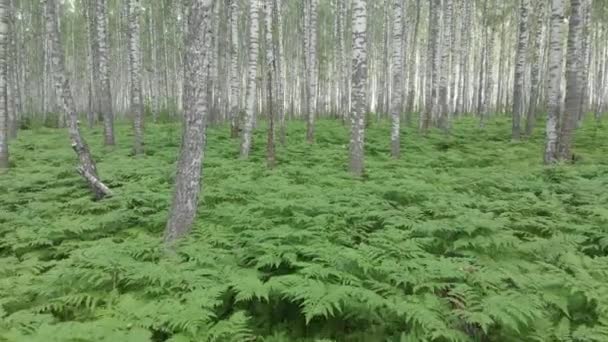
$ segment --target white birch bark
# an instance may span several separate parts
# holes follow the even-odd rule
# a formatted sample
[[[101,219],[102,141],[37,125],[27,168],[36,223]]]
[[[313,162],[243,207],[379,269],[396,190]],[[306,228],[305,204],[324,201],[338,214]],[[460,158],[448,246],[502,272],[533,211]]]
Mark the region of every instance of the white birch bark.
[[[258,0],[251,0],[249,9],[250,13],[249,32],[250,37],[249,42],[248,75],[247,83],[246,106],[244,125],[242,135],[240,154],[242,158],[248,158],[252,145],[252,135],[256,109],[257,87],[257,69],[259,45],[259,8]]]
[[[544,157],[545,164],[554,164],[557,160],[558,126],[559,122],[561,103],[561,87],[563,56],[563,46],[562,42],[563,36],[563,28],[564,0],[551,0],[550,38],[550,47],[548,56],[549,64],[549,75],[547,87],[548,97],[548,114],[546,126],[546,139]]]
[[[367,109],[367,96],[366,92],[367,88],[367,0],[353,0],[353,17],[352,28],[353,44],[352,73],[352,91],[353,111],[351,115],[350,163],[350,170],[354,175],[358,177],[362,175],[364,170],[364,148],[365,126],[365,116]]]
[[[207,48],[208,42],[211,38],[211,14],[212,0],[192,0],[190,6],[186,41],[184,93],[184,124],[181,149],[177,169],[173,198],[164,238],[166,244],[170,246],[178,239],[184,236],[190,231],[195,218],[198,207],[199,194],[201,190],[201,177],[206,136],[205,128],[208,111],[207,94],[206,89],[209,85],[206,81],[209,71],[209,62],[212,52]]]
[[[403,70],[402,57],[403,44],[402,37],[403,28],[402,27],[402,0],[393,0],[393,23],[392,46],[393,50],[392,55],[392,66],[391,70],[392,76],[391,113],[391,156],[398,159],[400,155],[400,119],[402,104],[402,74]]]

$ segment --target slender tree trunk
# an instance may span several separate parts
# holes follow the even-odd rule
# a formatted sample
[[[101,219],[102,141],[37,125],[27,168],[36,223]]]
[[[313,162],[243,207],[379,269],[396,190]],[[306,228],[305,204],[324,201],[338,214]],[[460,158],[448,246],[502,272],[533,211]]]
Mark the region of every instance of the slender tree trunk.
[[[440,42],[439,37],[439,28],[440,22],[439,17],[441,4],[441,0],[431,0],[429,3],[429,16],[428,39],[428,43],[426,71],[426,91],[425,98],[426,100],[425,111],[420,113],[420,132],[427,132],[430,127],[432,119],[435,118],[436,111],[437,85],[439,74],[438,70],[439,64],[439,46]]]
[[[472,26],[471,21],[473,5],[468,0],[464,5],[464,11],[461,32],[462,37],[461,50],[461,56],[460,67],[461,71],[460,94],[458,101],[458,110],[459,114],[463,114],[467,111],[468,107],[467,105],[469,97],[469,79],[470,69],[469,64],[470,57],[469,53],[470,49],[464,42],[470,42],[471,38]]]
[[[391,155],[395,158],[399,158],[400,154],[400,111],[402,107],[402,71],[403,67],[402,60],[402,33],[403,29],[402,28],[402,0],[393,0],[393,11],[394,15],[393,28],[393,36],[392,71],[391,69],[392,77],[391,113],[392,122],[391,135]]]
[[[248,158],[252,144],[252,136],[254,120],[256,108],[257,84],[257,70],[259,43],[259,14],[257,1],[250,1],[250,5],[249,9],[250,13],[250,28],[248,74],[248,79],[246,99],[246,112],[243,130],[240,154],[242,158]]]
[[[569,23],[569,29],[566,66],[566,91],[565,110],[561,124],[561,129],[558,144],[558,153],[561,160],[568,161],[572,161],[572,146],[574,138],[573,136],[579,114],[581,101],[580,68],[579,61],[582,14],[581,11],[581,0],[571,0],[571,13]]]
[[[173,199],[164,237],[165,243],[170,246],[178,239],[186,235],[190,231],[196,215],[201,187],[201,177],[206,136],[206,120],[208,109],[206,87],[209,86],[206,81],[209,70],[209,60],[211,52],[206,48],[207,42],[211,37],[211,14],[212,0],[192,0],[189,11],[188,20],[188,31],[185,43],[186,51],[184,66],[185,70],[184,91],[184,124],[181,149],[177,169]]]
[[[421,7],[420,0],[416,0],[416,15],[414,23],[414,29],[411,40],[410,49],[409,63],[408,64],[409,68],[408,75],[409,73],[408,86],[407,104],[405,109],[406,113],[409,117],[414,110],[415,99],[416,93],[416,55],[418,39],[419,26],[421,11]],[[421,88],[419,93],[422,94]],[[420,78],[422,75],[420,72]]]
[[[68,114],[68,129],[72,145],[72,147],[78,156],[80,164],[77,171],[83,176],[98,199],[111,195],[108,188],[100,182],[97,172],[96,165],[91,155],[88,147],[80,132],[77,115],[69,81],[65,74],[65,61],[64,54],[57,23],[56,4],[56,0],[46,0],[46,35],[50,41],[52,68],[54,75],[54,82],[57,94],[59,95],[64,112]]]
[[[134,153],[137,155],[143,154],[144,146],[143,138],[144,132],[144,114],[142,90],[140,44],[140,26],[139,19],[140,5],[139,0],[129,0],[129,65],[131,73],[130,105],[134,120]]]
[[[239,14],[239,0],[231,0],[231,19],[230,23],[231,41],[231,87],[230,106],[231,138],[237,138],[239,134],[239,116],[240,110],[239,111],[240,98],[240,77],[238,68],[239,62]]]
[[[449,73],[451,42],[452,16],[452,0],[445,0],[445,5],[443,8],[443,42],[441,62],[441,66],[439,86],[439,95],[440,109],[438,119],[440,128],[446,131],[449,129],[449,114],[450,108],[448,100]]]
[[[544,49],[543,43],[543,39],[545,32],[544,28],[545,16],[545,10],[544,1],[538,1],[535,7],[536,17],[536,22],[534,46],[532,48],[532,55],[531,88],[530,102],[527,114],[526,125],[526,136],[531,136],[536,119],[536,114],[541,81],[542,57]]]
[[[8,51],[7,46],[9,33],[8,14],[9,5],[7,0],[0,0],[0,171],[9,167],[9,159],[8,140],[9,136],[8,127],[9,123],[7,103],[7,66],[8,58],[7,60]]]
[[[520,0],[519,17],[519,22],[518,45],[516,53],[516,61],[514,79],[513,104],[512,117],[513,115],[512,139],[516,141],[520,139],[520,122],[525,106],[524,83],[524,73],[526,69],[526,57],[528,37],[528,0]]]
[[[283,3],[278,0],[273,0],[273,16],[277,33],[277,38],[278,42],[275,46],[276,50],[275,54],[276,58],[276,74],[277,94],[278,98],[277,101],[277,106],[279,125],[279,140],[282,146],[286,144],[286,125],[285,118],[286,120],[285,105],[285,78],[283,73],[284,57],[283,32],[283,23],[282,19],[283,13],[281,5]]]
[[[582,42],[582,47],[579,61],[580,65],[580,74],[581,100],[578,119],[578,123],[581,123],[589,107],[588,93],[589,91],[589,70],[591,66],[591,30],[592,24],[591,22],[592,0],[582,0],[582,33],[583,37]]]
[[[487,28],[486,40],[485,75],[485,88],[483,102],[483,110],[481,114],[481,120],[485,120],[490,117],[491,106],[494,84],[493,71],[494,53],[495,31],[493,26]]]
[[[358,177],[362,175],[364,170],[364,145],[365,123],[365,116],[367,109],[367,96],[366,92],[367,88],[367,0],[353,0],[353,20],[352,24],[353,46],[352,94],[353,104],[353,112],[351,116],[350,162],[350,170],[354,175]]]
[[[307,61],[308,83],[308,97],[307,140],[308,143],[314,143],[314,138],[315,120],[317,113],[316,97],[318,84],[317,65],[317,14],[318,0],[305,0],[308,1],[309,11],[308,20],[309,20],[307,36],[308,34],[308,50],[306,53],[308,57]]]
[[[551,0],[551,14],[550,27],[551,31],[550,38],[550,47],[548,56],[549,64],[549,75],[547,87],[548,97],[548,114],[546,126],[546,142],[544,156],[544,160],[545,164],[554,164],[557,160],[558,129],[561,104],[561,87],[563,56],[563,46],[562,42],[563,36],[563,28],[564,0]]]
[[[97,0],[97,45],[99,53],[100,86],[102,110],[104,122],[104,144],[110,146],[115,144],[113,123],[114,117],[112,104],[113,104],[110,82],[110,61],[108,48],[107,7],[106,0]]]
[[[267,166],[269,169],[273,169],[276,163],[275,144],[275,132],[274,123],[275,115],[274,111],[273,86],[273,78],[272,76],[275,71],[275,61],[271,59],[269,64],[268,73],[267,85],[268,97],[268,113],[269,121],[267,137]]]

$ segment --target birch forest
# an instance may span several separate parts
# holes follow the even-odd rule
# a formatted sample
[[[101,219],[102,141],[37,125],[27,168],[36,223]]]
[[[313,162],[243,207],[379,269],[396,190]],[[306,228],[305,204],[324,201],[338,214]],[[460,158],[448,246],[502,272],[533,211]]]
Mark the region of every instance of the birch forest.
[[[585,342],[608,342],[608,0],[0,0],[0,342],[87,342],[110,341],[157,342],[330,342]]]

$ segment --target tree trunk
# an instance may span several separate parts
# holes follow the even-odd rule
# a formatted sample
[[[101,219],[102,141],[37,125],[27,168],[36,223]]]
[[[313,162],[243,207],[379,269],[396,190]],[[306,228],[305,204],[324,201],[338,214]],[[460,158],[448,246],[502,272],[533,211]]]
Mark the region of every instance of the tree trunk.
[[[101,103],[101,110],[103,114],[104,126],[104,144],[110,146],[115,144],[113,123],[114,119],[112,103],[113,105],[110,83],[110,70],[109,65],[110,61],[109,57],[107,20],[107,9],[106,0],[97,0],[97,43],[99,60]]]
[[[536,22],[534,46],[532,48],[532,60],[531,83],[531,91],[530,102],[527,114],[526,125],[526,136],[531,136],[536,119],[536,114],[541,81],[542,57],[544,49],[543,43],[543,39],[545,32],[544,28],[545,16],[545,12],[544,1],[538,1],[535,9],[537,21]]]
[[[353,0],[353,12],[352,33],[353,37],[352,82],[352,90],[353,112],[351,116],[350,162],[350,171],[357,177],[362,176],[364,169],[364,144],[365,122],[365,116],[367,109],[367,96],[366,92],[367,88],[367,0]]]
[[[563,56],[563,46],[562,42],[563,36],[563,28],[564,0],[552,0],[551,7],[551,15],[550,26],[551,32],[550,37],[550,47],[548,56],[549,64],[549,75],[547,87],[548,99],[548,114],[546,126],[546,140],[544,156],[544,160],[545,164],[554,164],[557,160],[558,126],[559,122],[561,103],[561,87]]]
[[[409,117],[414,110],[415,99],[416,91],[416,76],[415,78],[416,70],[416,48],[418,40],[419,25],[421,12],[421,7],[420,0],[416,0],[416,15],[414,23],[414,29],[411,40],[410,48],[409,65],[408,63],[409,69],[408,73],[409,75],[408,83],[409,83],[408,87],[407,104],[405,109],[406,113]],[[418,92],[422,95],[422,89]]]
[[[231,85],[230,108],[231,138],[237,138],[239,134],[239,116],[240,110],[239,111],[240,98],[240,77],[238,68],[239,62],[239,57],[238,53],[239,49],[239,0],[231,0],[231,19],[230,23],[231,41]]]
[[[579,61],[580,65],[580,78],[581,96],[579,113],[578,122],[581,123],[589,107],[588,95],[589,89],[589,70],[591,66],[591,37],[590,33],[592,25],[591,20],[592,0],[582,0],[582,33],[583,37],[580,57]]]
[[[528,37],[527,26],[528,28],[528,0],[520,0],[520,8],[518,42],[516,54],[516,61],[514,79],[512,122],[512,139],[516,141],[520,139],[520,122],[525,106],[524,83],[524,73],[526,69],[526,57]]]
[[[398,159],[400,155],[400,113],[402,105],[402,71],[403,67],[402,60],[402,20],[402,0],[393,0],[393,13],[394,17],[393,26],[393,38],[392,71],[391,117],[392,121],[391,136],[391,156]]]
[[[317,90],[317,81],[318,77],[317,72],[317,14],[318,0],[306,0],[308,3],[308,18],[309,22],[307,26],[308,28],[308,44],[306,54],[308,56],[307,61],[307,69],[308,75],[307,79],[308,83],[307,99],[308,103],[307,132],[307,142],[313,144],[314,140],[315,119],[317,114],[316,98]]]
[[[439,114],[438,118],[439,122],[439,127],[445,131],[449,130],[449,114],[450,108],[448,100],[449,73],[452,21],[452,0],[445,0],[445,5],[443,8],[443,47],[440,68],[441,68],[439,86]]]
[[[571,13],[569,23],[569,30],[567,50],[566,71],[566,90],[565,111],[562,119],[560,135],[558,143],[558,152],[560,160],[569,161],[573,160],[571,151],[574,138],[573,136],[579,114],[581,101],[580,68],[579,61],[582,13],[581,15],[581,0],[571,0]]]
[[[252,133],[256,108],[257,86],[257,70],[259,43],[259,14],[257,1],[250,1],[250,8],[249,6],[250,16],[249,22],[250,28],[248,74],[248,79],[246,99],[246,107],[245,120],[243,130],[240,154],[242,158],[248,158],[249,156],[252,144]]]
[[[111,194],[106,192],[107,186],[100,186],[101,183],[97,174],[96,164],[92,158],[88,147],[80,132],[77,115],[69,81],[65,74],[65,63],[64,54],[57,23],[57,15],[55,11],[57,0],[46,0],[46,35],[50,42],[52,67],[56,92],[59,95],[63,110],[68,116],[68,129],[72,146],[78,157],[80,163],[79,168],[80,172],[88,183],[96,198],[100,199]]]
[[[9,31],[8,30],[8,0],[0,0],[0,171],[9,167],[8,135],[8,126],[9,122],[8,118],[7,101],[7,59],[8,51],[7,47]]]
[[[139,22],[140,4],[139,0],[129,0],[129,65],[131,74],[130,105],[132,114],[134,118],[134,153],[137,155],[143,154],[144,115],[142,89],[141,72],[140,39],[140,26]]]
[[[275,137],[274,120],[275,118],[273,92],[273,78],[272,74],[276,72],[275,61],[271,59],[269,63],[268,72],[267,86],[268,98],[268,119],[267,148],[267,166],[269,169],[273,169],[276,163],[275,146]],[[270,2],[271,0],[267,0]]]
[[[199,195],[201,188],[201,177],[206,135],[205,129],[208,110],[206,87],[209,86],[206,81],[209,70],[209,59],[212,52],[207,49],[207,42],[211,37],[210,14],[213,0],[192,0],[189,11],[188,20],[188,31],[185,43],[186,49],[185,61],[184,100],[184,124],[181,149],[177,169],[173,199],[164,237],[165,243],[170,246],[178,239],[184,236],[190,231],[197,212]]]
[[[281,145],[286,145],[286,139],[285,104],[285,91],[283,69],[283,63],[284,57],[282,17],[282,10],[280,6],[281,2],[277,0],[273,0],[273,16],[277,33],[277,38],[278,42],[275,46],[276,50],[275,54],[276,58],[276,66],[277,104],[278,116],[280,129],[279,138]]]

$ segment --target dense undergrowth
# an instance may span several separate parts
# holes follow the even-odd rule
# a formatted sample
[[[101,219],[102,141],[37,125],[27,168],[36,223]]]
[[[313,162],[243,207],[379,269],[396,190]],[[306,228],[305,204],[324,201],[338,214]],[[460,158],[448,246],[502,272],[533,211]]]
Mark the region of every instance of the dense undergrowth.
[[[47,129],[24,130],[12,145],[13,170],[0,177],[0,341],[172,341],[608,341],[608,131],[589,121],[577,134],[577,164],[547,169],[541,166],[542,132],[528,142],[511,143],[508,121],[500,119],[479,130],[474,119],[457,121],[451,137],[436,132],[424,137],[410,130],[404,131],[403,159],[390,160],[388,146],[388,124],[374,124],[368,128],[367,169],[363,180],[353,180],[347,172],[347,129],[332,121],[319,121],[316,145],[305,144],[303,123],[293,123],[288,130],[288,147],[278,147],[278,169],[265,170],[262,129],[256,137],[257,146],[250,161],[238,160],[238,142],[228,138],[227,127],[210,129],[204,174],[204,197],[193,234],[172,254],[166,254],[160,243],[170,200],[181,131],[178,124],[148,125],[145,158],[130,157],[131,137],[129,125],[118,126],[117,148],[103,148],[101,128],[85,132],[103,178],[117,196],[95,203],[74,170],[75,159],[64,130]]]

